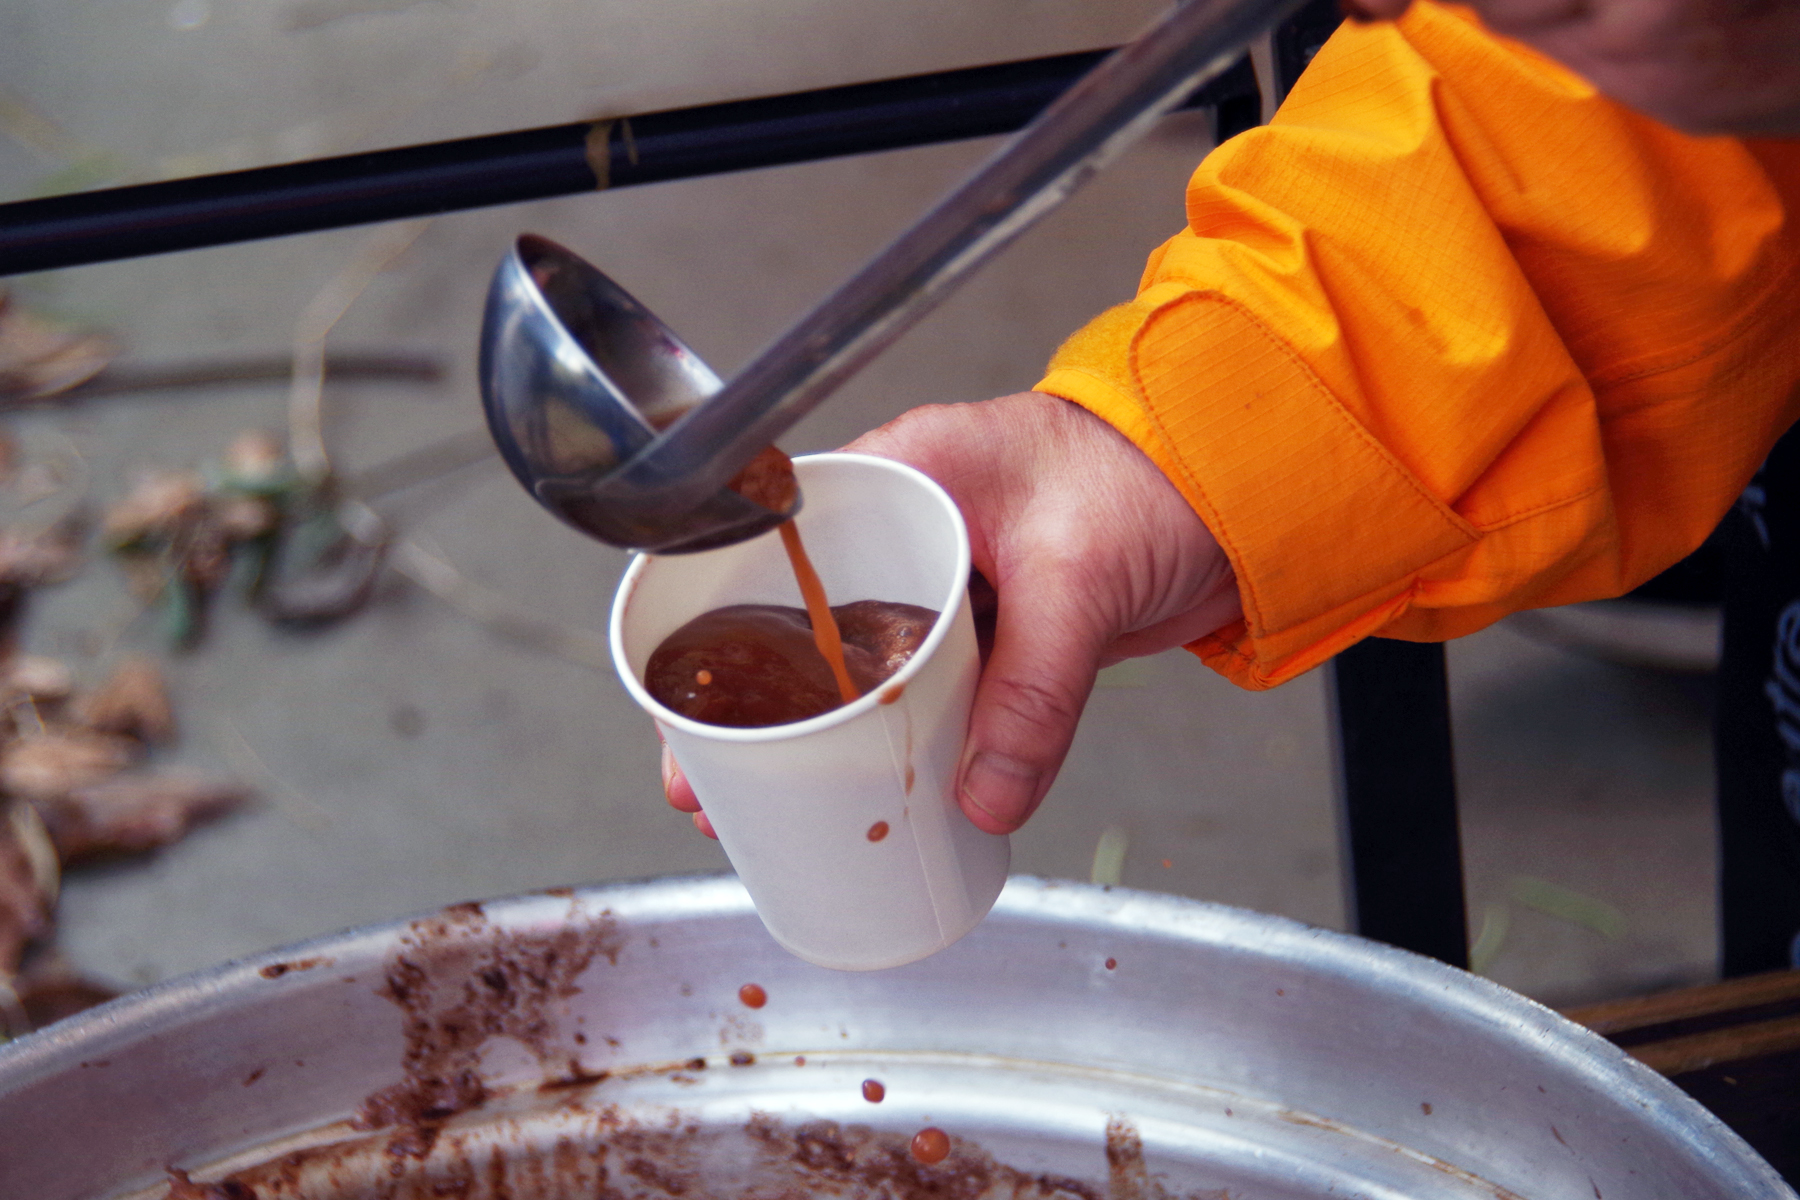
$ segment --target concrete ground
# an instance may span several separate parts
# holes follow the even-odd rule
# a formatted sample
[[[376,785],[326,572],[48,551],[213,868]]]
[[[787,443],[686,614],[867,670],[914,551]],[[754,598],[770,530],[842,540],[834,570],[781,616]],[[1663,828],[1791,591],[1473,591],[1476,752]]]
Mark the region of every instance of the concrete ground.
[[[62,903],[62,944],[83,969],[130,986],[322,932],[462,899],[561,884],[725,868],[721,853],[661,803],[652,730],[606,670],[500,637],[393,574],[365,614],[310,636],[272,630],[227,598],[198,650],[167,659],[185,736],[168,758],[248,776],[260,799],[155,857],[72,873]],[[1108,45],[1162,7],[1162,0],[906,0],[853,6],[808,0],[499,3],[489,0],[165,0],[125,8],[96,0],[22,0],[0,14],[0,199]],[[1552,1002],[1599,998],[1705,977],[1713,956],[1709,767],[1704,686],[1595,663],[1533,644],[1502,626],[1451,647],[1472,914],[1489,975]],[[727,374],[993,148],[973,142],[440,217],[360,297],[331,335],[332,348],[431,354],[446,366],[441,385],[332,384],[328,440],[349,473],[479,423],[473,379],[475,337],[487,276],[514,233],[531,229],[567,242],[618,278]],[[1243,694],[1179,652],[1114,668],[1096,693],[1069,764],[1040,815],[1014,840],[1017,870],[1085,879],[1103,832],[1126,845],[1123,882],[1341,925],[1343,917],[1322,679],[1316,674],[1270,694]],[[831,447],[921,402],[973,400],[1028,387],[1061,336],[1132,291],[1145,254],[1182,223],[1181,183],[1210,144],[1205,115],[1178,116],[992,266],[784,441],[791,453]],[[286,352],[305,306],[380,235],[356,229],[64,271],[15,282],[18,297],[46,312],[114,332],[135,364]],[[560,527],[490,461],[376,503],[398,528],[527,616],[598,631],[625,557]],[[240,428],[284,426],[285,387],[276,385],[123,396],[10,419],[28,455],[79,462],[89,504],[118,496],[137,466],[189,466],[216,455]],[[112,564],[97,558],[77,580],[41,595],[25,627],[28,647],[66,657],[92,682],[121,651],[161,645]]]

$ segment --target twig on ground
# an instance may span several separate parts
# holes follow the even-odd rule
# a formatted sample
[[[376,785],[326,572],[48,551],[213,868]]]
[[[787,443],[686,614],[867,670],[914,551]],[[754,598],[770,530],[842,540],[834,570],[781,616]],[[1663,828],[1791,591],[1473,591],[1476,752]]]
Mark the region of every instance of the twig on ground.
[[[52,405],[65,405],[89,399],[158,391],[191,391],[208,388],[291,382],[296,369],[293,356],[279,355],[157,364],[112,364],[85,382],[53,395],[31,396],[0,394],[0,411]],[[326,380],[361,380],[403,383],[435,384],[443,378],[443,365],[433,357],[400,353],[348,352],[325,355],[321,371]]]
[[[325,343],[333,328],[377,275],[422,234],[430,221],[403,223],[378,232],[311,301],[296,326],[289,408],[289,454],[301,478],[321,490],[334,484],[334,470],[325,431],[324,381]],[[607,641],[602,635],[529,614],[508,597],[465,576],[444,558],[411,540],[398,540],[387,546],[385,561],[400,573],[488,631],[580,664],[606,670],[611,662]],[[347,515],[353,505],[362,533],[357,540],[369,544],[379,515],[362,503],[372,496],[410,486],[493,454],[490,436],[479,430],[457,435],[372,468],[357,479],[358,486],[341,488],[339,511]]]
[[[359,250],[348,264],[314,296],[299,318],[294,334],[293,373],[289,399],[290,455],[302,477],[317,486],[331,478],[331,457],[323,437],[323,389],[326,362],[325,342],[334,327],[379,274],[416,241],[432,223],[429,218],[381,227]]]

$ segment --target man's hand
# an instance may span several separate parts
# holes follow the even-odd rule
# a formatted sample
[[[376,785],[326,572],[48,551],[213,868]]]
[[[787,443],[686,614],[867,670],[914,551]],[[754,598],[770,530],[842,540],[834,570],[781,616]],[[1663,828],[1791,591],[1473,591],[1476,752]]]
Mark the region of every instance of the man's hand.
[[[1471,0],[1484,23],[1494,32],[1528,43],[1592,82],[1600,91],[1634,109],[1689,133],[1752,136],[1800,136],[1800,0]],[[1359,18],[1397,19],[1410,5],[1410,0],[1342,0],[1346,11]]]
[[[845,448],[907,462],[938,481],[954,497],[969,527],[974,566],[998,593],[994,636],[978,688],[958,789],[962,808],[978,827],[996,834],[1018,829],[1038,805],[1059,769],[1100,666],[1185,644],[1241,616],[1236,580],[1217,542],[1185,499],[1144,454],[1104,422],[1073,404],[1039,393],[1023,393],[982,403],[915,409]],[[665,749],[664,784],[669,801],[711,832],[692,790]]]

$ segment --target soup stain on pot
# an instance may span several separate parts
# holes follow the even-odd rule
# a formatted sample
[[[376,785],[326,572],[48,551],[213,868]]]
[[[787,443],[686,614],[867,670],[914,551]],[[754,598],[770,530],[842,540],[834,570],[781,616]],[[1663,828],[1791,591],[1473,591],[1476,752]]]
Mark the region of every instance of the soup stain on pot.
[[[264,966],[258,972],[264,979],[277,979],[290,972],[308,970],[318,967],[332,965],[333,960],[322,955],[298,960],[278,962]]]
[[[524,1046],[544,1067],[547,1078],[580,1077],[588,1073],[558,1047],[558,1019],[551,1006],[578,993],[577,979],[600,954],[615,962],[624,941],[608,911],[592,917],[572,905],[566,922],[548,930],[495,929],[478,904],[459,904],[411,923],[385,967],[385,981],[378,994],[398,1005],[405,1017],[401,1080],[366,1097],[351,1123],[358,1129],[400,1128],[390,1145],[395,1154],[420,1159],[429,1153],[445,1120],[482,1102],[489,1094],[480,1072],[481,1050],[493,1038],[506,1037]]]
[[[863,1200],[1176,1200],[1158,1190],[1111,1196],[1104,1185],[1053,1175],[1031,1173],[1001,1163],[975,1145],[932,1127],[930,1153],[945,1152],[929,1164],[915,1155],[908,1135],[819,1120],[790,1125],[762,1113],[735,1127],[707,1128],[693,1121],[649,1123],[612,1104],[590,1107],[571,1096],[558,1104],[560,1136],[552,1146],[539,1143],[504,1131],[512,1118],[500,1117],[498,1125],[453,1123],[418,1162],[378,1135],[307,1147],[232,1172],[219,1182],[195,1183],[185,1172],[170,1170],[168,1200],[366,1200],[370,1197],[457,1197],[461,1200],[572,1200],[576,1197],[632,1197],[636,1200],[718,1200],[735,1195]],[[722,1149],[738,1165],[729,1184],[707,1177]],[[1179,1200],[1219,1200],[1220,1192],[1184,1193]]]

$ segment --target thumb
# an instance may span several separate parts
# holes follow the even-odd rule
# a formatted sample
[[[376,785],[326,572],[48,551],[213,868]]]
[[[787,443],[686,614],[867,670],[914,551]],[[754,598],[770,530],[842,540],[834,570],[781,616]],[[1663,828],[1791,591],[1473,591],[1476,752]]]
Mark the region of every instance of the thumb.
[[[958,799],[969,820],[988,833],[1005,834],[1018,829],[1038,806],[1066,756],[1094,679],[1105,639],[1095,615],[1078,607],[1080,596],[1063,581],[1016,576],[1001,582],[993,648],[978,685],[958,783]]]

